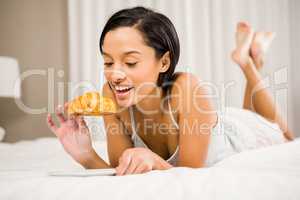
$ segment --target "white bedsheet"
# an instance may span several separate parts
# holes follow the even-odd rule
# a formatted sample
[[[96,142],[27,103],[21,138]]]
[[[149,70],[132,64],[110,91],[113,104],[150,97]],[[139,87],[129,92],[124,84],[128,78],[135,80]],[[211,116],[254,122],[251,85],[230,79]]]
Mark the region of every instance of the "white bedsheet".
[[[25,141],[13,144],[0,143],[0,200],[12,200],[19,199],[26,200],[41,199],[62,199],[66,200],[87,199],[157,199],[203,199],[210,200],[214,199],[243,200],[254,199],[271,200],[300,199],[300,139],[289,143],[241,153],[230,157],[218,163],[214,167],[199,169],[179,167],[163,171],[152,171],[144,174],[123,176],[70,177],[55,177],[47,176],[47,171],[82,168],[74,162],[63,150],[56,138],[45,138],[32,141]],[[108,159],[105,151],[106,143],[97,143],[96,147],[99,154]]]

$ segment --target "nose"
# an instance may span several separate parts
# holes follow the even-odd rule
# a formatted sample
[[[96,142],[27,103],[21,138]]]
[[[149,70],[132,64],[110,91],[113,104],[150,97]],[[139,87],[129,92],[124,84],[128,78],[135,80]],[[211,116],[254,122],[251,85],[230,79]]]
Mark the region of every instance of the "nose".
[[[126,76],[125,72],[119,69],[115,69],[111,71],[111,81],[115,83],[119,83],[120,82],[126,78]]]

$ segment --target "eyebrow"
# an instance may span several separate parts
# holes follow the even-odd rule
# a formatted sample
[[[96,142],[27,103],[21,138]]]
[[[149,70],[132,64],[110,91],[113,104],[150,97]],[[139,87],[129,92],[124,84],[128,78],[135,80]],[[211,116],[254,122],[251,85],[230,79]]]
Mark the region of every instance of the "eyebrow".
[[[141,54],[141,52],[134,50],[130,51],[128,51],[124,53],[126,55],[136,53],[137,54]],[[111,57],[110,54],[107,53],[103,51],[103,55],[105,55]]]

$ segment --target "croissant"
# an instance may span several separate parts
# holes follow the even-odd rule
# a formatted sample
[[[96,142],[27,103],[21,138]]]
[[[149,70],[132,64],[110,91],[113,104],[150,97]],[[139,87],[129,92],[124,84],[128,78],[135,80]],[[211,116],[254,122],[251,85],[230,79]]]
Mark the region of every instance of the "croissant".
[[[101,96],[98,92],[88,92],[80,96],[79,96],[73,100],[68,104],[68,114],[71,115],[71,114],[80,115],[97,116],[116,113],[116,106],[112,99],[105,97]]]

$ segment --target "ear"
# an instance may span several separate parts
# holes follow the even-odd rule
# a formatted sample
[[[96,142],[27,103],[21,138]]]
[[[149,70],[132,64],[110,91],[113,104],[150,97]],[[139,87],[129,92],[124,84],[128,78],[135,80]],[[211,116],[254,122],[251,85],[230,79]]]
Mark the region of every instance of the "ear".
[[[170,55],[169,51],[165,53],[160,60],[160,71],[161,73],[165,72],[169,69],[170,65]]]

